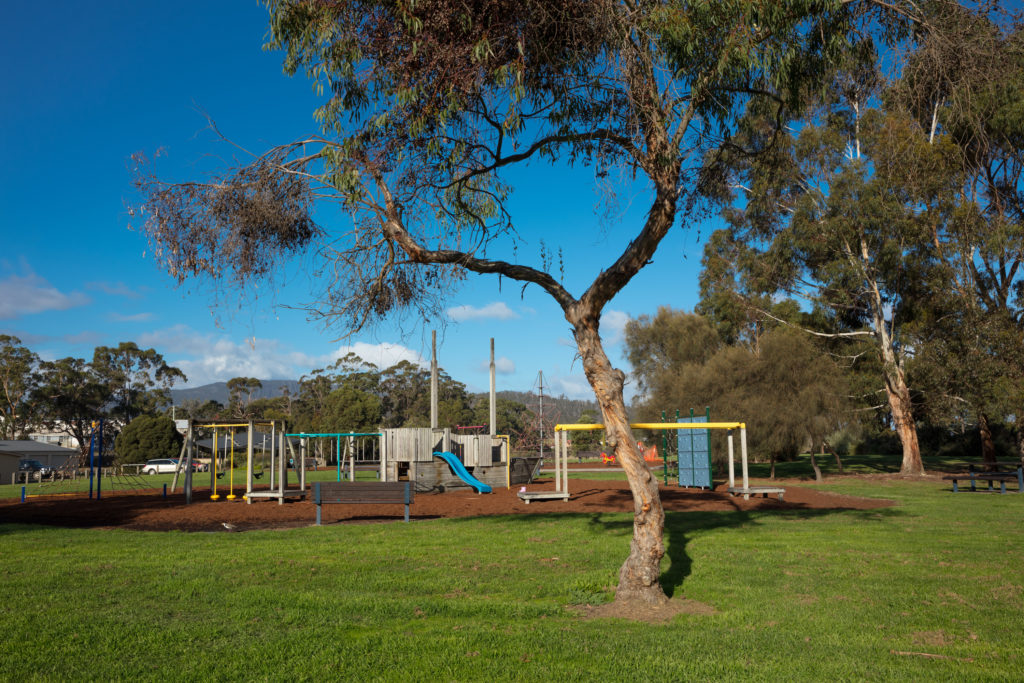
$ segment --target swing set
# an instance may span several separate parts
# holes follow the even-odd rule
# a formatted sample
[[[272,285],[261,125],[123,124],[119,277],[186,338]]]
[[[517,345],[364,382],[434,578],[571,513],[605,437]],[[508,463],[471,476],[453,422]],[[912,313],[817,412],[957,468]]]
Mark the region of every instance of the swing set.
[[[245,429],[246,489],[242,498],[249,504],[255,499],[277,499],[279,504],[283,504],[286,498],[305,498],[305,462],[295,457],[294,449],[290,440],[286,439],[284,421],[251,421],[244,423],[225,423],[189,420],[183,449],[184,457],[179,459],[170,491],[176,490],[179,474],[183,473],[183,488],[187,503],[192,503],[194,465],[199,452],[198,431],[213,430],[210,470],[210,499],[215,501],[221,498],[218,492],[217,481],[225,472],[218,470],[221,458],[221,449],[218,430],[228,430],[224,437],[223,448],[228,467],[229,476],[226,500],[236,500],[235,489],[235,444],[238,431]],[[269,435],[269,488],[256,490],[253,481],[262,477],[268,453],[265,445]],[[288,459],[285,451],[290,452],[299,478],[298,488],[289,488]],[[257,469],[254,448],[257,432],[261,435],[264,446],[262,461]]]

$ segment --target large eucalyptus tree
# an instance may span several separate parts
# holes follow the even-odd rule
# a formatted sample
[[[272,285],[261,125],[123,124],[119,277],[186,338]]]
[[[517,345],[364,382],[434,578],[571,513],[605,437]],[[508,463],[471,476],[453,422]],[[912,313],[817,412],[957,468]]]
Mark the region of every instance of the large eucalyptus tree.
[[[602,309],[650,260],[667,232],[697,218],[701,172],[716,163],[716,150],[752,93],[791,105],[817,81],[858,30],[890,30],[912,10],[912,3],[832,0],[653,2],[645,0],[405,0],[270,0],[270,47],[282,50],[287,73],[304,72],[325,95],[316,115],[321,133],[274,148],[244,164],[197,183],[167,184],[141,168],[137,184],[145,197],[146,225],[163,265],[175,278],[207,277],[238,285],[269,275],[282,258],[302,250],[319,249],[325,274],[319,311],[350,331],[403,311],[428,317],[439,310],[441,300],[471,273],[495,275],[539,287],[557,302],[571,327],[585,373],[600,405],[609,445],[623,465],[635,499],[632,549],[620,572],[617,600],[661,604],[666,598],[659,584],[664,516],[656,482],[635,450],[623,400],[624,373],[611,365],[598,336]],[[614,237],[620,248],[581,292],[568,291],[546,258],[523,262],[524,250],[508,247],[517,225],[507,206],[509,167],[536,159],[593,166],[597,179],[618,168],[646,181],[648,210],[641,225],[623,225]],[[311,212],[318,197],[340,201],[356,220],[348,227],[316,225]]]

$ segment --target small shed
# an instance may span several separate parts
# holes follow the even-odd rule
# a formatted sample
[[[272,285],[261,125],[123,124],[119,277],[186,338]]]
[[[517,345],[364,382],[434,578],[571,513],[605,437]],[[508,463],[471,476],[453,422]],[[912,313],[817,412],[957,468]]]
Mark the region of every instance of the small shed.
[[[0,440],[0,481],[9,481],[11,473],[17,471],[19,460],[23,458],[37,460],[43,465],[55,469],[61,469],[70,460],[79,457],[79,450],[30,440]]]

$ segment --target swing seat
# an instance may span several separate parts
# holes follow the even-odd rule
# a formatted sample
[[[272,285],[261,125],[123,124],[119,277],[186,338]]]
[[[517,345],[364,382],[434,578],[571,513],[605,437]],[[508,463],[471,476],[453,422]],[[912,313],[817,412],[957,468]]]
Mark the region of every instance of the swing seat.
[[[264,473],[263,470],[258,470],[253,472],[253,477],[258,480],[261,479]]]

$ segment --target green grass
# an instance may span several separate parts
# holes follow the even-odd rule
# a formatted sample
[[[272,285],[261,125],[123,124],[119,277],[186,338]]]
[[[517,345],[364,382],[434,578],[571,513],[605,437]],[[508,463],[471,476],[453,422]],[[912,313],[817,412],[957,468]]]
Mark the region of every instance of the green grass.
[[[185,534],[0,526],[0,566],[5,598],[0,604],[0,680],[116,679],[413,680],[868,680],[1019,680],[1024,657],[1024,495],[951,494],[937,482],[874,481],[835,478],[823,489],[897,500],[897,507],[870,511],[820,511],[668,513],[662,583],[669,592],[709,604],[717,611],[711,616],[681,615],[663,626],[612,620],[581,621],[565,605],[605,600],[630,543],[631,517],[622,514],[542,515],[319,527],[270,532]],[[940,654],[946,660],[892,652]]]

